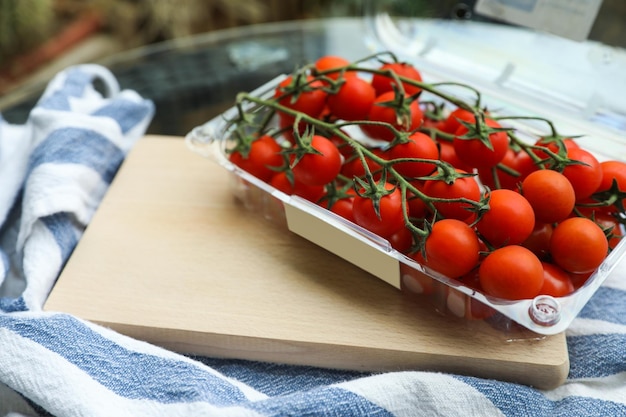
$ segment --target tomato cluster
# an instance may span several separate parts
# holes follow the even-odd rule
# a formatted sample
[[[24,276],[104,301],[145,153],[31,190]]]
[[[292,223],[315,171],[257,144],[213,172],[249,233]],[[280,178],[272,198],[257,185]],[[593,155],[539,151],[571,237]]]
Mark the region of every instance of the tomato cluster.
[[[417,67],[397,60],[376,60],[376,65],[364,65],[333,56],[325,56],[280,81],[271,99],[244,98],[267,110],[277,123],[251,122],[248,114],[240,114],[237,127],[246,124],[250,134],[236,134],[236,145],[229,151],[232,162],[283,192],[305,198],[388,240],[395,249],[448,277],[459,280],[489,296],[512,300],[533,298],[541,294],[564,296],[574,292],[596,270],[620,239],[626,192],[626,163],[615,160],[602,162],[572,139],[560,136],[551,122],[546,119],[547,135],[524,141],[506,122],[520,117],[495,115],[481,107],[478,98],[475,103],[463,102],[440,91],[436,85],[425,83]],[[441,100],[436,104],[423,98],[424,92]]]

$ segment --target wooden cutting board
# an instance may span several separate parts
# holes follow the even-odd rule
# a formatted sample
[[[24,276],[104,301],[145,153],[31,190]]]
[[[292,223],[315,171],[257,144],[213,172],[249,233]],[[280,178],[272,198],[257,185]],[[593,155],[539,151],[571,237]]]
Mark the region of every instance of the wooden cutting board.
[[[543,336],[502,332],[483,322],[462,320],[436,313],[429,304],[415,302],[393,287],[301,237],[281,229],[238,204],[232,196],[224,168],[188,150],[182,138],[148,136],[138,142],[125,161],[93,219],[68,262],[46,304],[45,310],[66,312],[130,336],[183,353],[369,371],[421,370],[450,372],[511,381],[547,389],[561,385],[570,369],[565,335]]]

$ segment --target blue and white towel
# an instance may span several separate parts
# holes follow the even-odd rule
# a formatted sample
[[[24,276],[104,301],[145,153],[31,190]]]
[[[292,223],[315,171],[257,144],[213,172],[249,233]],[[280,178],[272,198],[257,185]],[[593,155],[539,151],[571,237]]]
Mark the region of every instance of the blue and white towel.
[[[131,91],[119,91],[115,78],[102,66],[75,66],[59,74],[51,83],[25,125],[14,126],[0,120],[0,214],[1,228],[0,313],[0,416],[161,416],[165,417],[194,416],[399,416],[626,416],[626,272],[618,268],[580,314],[566,334],[572,368],[566,384],[547,392],[511,383],[450,374],[423,372],[404,372],[373,374],[200,357],[189,358],[124,336],[66,314],[42,312],[41,307],[56,278],[92,216],[125,155],[144,132],[154,113],[153,104]],[[95,78],[101,79],[107,90],[102,95],[92,85]]]

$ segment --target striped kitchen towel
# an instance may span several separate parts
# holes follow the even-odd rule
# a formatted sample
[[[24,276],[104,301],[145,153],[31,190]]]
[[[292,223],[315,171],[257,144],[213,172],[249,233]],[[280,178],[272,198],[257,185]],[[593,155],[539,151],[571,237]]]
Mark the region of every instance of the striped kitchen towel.
[[[375,374],[203,357],[187,357],[138,341],[69,315],[42,311],[42,305],[63,265],[74,248],[130,147],[145,131],[154,113],[153,104],[131,91],[120,91],[112,74],[100,66],[87,65],[69,68],[58,75],[51,83],[24,126],[14,126],[0,120],[0,260],[3,266],[0,272],[0,416],[161,416],[165,417],[200,416],[360,416],[626,416],[626,272],[617,268],[572,324],[567,335],[572,370],[564,386],[548,391],[506,382],[451,374],[427,372],[395,372]],[[104,88],[94,89],[95,80]]]

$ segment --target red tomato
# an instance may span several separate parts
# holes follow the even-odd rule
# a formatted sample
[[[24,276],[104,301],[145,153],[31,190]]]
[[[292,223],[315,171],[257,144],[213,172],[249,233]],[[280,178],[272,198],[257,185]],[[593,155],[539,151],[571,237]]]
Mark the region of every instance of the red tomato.
[[[410,158],[437,160],[439,156],[439,151],[437,146],[430,136],[420,132],[416,132],[410,136],[408,142],[398,144],[389,149],[388,154],[391,159]],[[436,165],[430,162],[400,162],[393,165],[394,169],[400,174],[405,177],[414,178],[428,175],[436,169]]]
[[[405,254],[409,252],[413,245],[413,235],[407,227],[403,227],[396,232],[391,235],[387,239],[392,247],[397,251]]]
[[[489,210],[485,212],[476,225],[477,229],[480,234],[487,242],[496,247],[521,244],[530,236],[533,230],[535,222],[535,217],[531,205],[525,198],[515,191],[504,189],[499,190],[490,191]]]
[[[626,192],[626,163],[621,161],[611,160],[601,162],[600,165],[602,173],[602,179],[596,192],[601,192],[609,190],[611,187],[614,180],[617,184],[617,188],[622,192]],[[622,208],[626,207],[626,199],[622,199]]]
[[[490,147],[486,146],[476,135],[472,135],[472,138],[461,138],[468,133],[469,129],[465,126],[460,126],[455,133],[455,137],[453,141],[453,145],[460,160],[473,167],[485,169],[496,165],[503,160],[509,147],[509,141],[507,133],[503,131],[494,132],[488,135],[488,139]],[[500,128],[501,124],[492,119],[486,117],[485,122],[486,126],[493,128]]]
[[[392,192],[381,197],[379,201],[379,209],[377,213],[372,199],[356,195],[353,203],[353,215],[356,223],[366,229],[384,238],[387,238],[405,226],[402,208],[402,196],[400,190],[396,188],[391,183],[387,183],[383,186],[388,190],[393,190]]]
[[[560,297],[568,295],[575,291],[574,285],[568,273],[558,266],[547,262],[542,262],[544,273],[543,285],[539,293],[543,295],[549,295],[555,297]]]
[[[380,68],[380,70],[387,70],[391,71],[397,75],[403,77],[416,81],[421,82],[422,78],[420,72],[413,66],[410,63],[389,63],[383,64]],[[393,85],[396,84],[392,77],[380,74],[374,74],[371,82],[376,91],[376,95],[379,96],[382,94],[393,90]],[[406,96],[411,96],[420,92],[421,88],[406,82],[401,82]]]
[[[246,156],[238,151],[233,152],[229,157],[232,162],[239,167],[265,182],[268,182],[271,178],[283,164],[284,160],[282,154],[282,148],[271,136],[265,135],[252,142]]]
[[[376,122],[382,122],[390,124],[398,130],[410,132],[415,130],[421,126],[423,118],[423,113],[416,99],[410,103],[409,108],[408,123],[398,123],[398,115],[395,109],[386,105],[380,105],[395,100],[395,93],[391,91],[378,96],[375,100],[368,115],[368,120]],[[365,124],[360,127],[365,133],[375,139],[390,141],[394,138],[394,133],[386,125],[375,125]]]
[[[553,227],[551,223],[542,223],[536,221],[532,233],[522,244],[522,245],[530,250],[541,259],[548,259],[550,248],[550,241],[553,231]]]
[[[488,255],[482,262],[479,268],[479,277],[481,285],[486,294],[496,297],[512,300],[525,299],[531,299],[538,295],[543,285],[544,275],[542,263],[530,250],[518,245],[510,245],[495,250]]]
[[[328,183],[337,177],[341,169],[342,163],[342,158],[339,151],[332,141],[322,136],[314,135],[311,139],[311,145],[317,153],[306,153],[292,168],[294,178],[301,183],[309,185],[323,185]]]
[[[279,98],[279,104],[289,108],[306,114],[312,117],[318,117],[322,112],[326,105],[326,101],[327,93],[322,90],[324,84],[318,80],[314,80],[312,76],[302,77],[302,84],[309,83],[303,90],[297,93],[292,93],[291,89],[294,85],[298,77],[290,76],[280,82],[275,92],[275,97]]]
[[[356,177],[363,178],[365,175],[365,168],[360,159],[356,157],[352,157],[346,160],[345,160],[341,170],[341,174],[351,179]],[[373,175],[375,179],[379,179],[380,177],[382,167],[377,163],[370,158],[365,158],[368,167],[370,171]],[[375,150],[372,152],[378,155],[382,155],[382,150]]]
[[[605,231],[605,237],[608,232],[608,236],[609,248],[614,249],[621,240],[623,238],[623,234],[621,224],[612,213],[600,212],[596,211],[594,214],[593,220]]]
[[[341,198],[334,201],[330,208],[330,211],[354,223],[353,211],[352,213],[353,201],[354,197],[347,197],[345,198]],[[323,201],[320,205],[323,207],[328,209],[329,201]]]
[[[328,55],[320,57],[315,63],[314,66],[317,72],[323,72],[330,71],[330,72],[324,74],[326,77],[337,80],[341,73],[341,70],[351,64],[348,60],[342,57],[333,55]],[[347,77],[356,75],[356,73],[348,71],[344,71],[343,76]],[[338,71],[332,71],[336,69]]]
[[[273,176],[269,183],[273,187],[282,192],[289,195],[295,195],[316,203],[320,201],[325,194],[325,190],[324,186],[310,186],[296,181],[292,184],[288,178],[286,172],[279,172]]]
[[[471,123],[475,123],[475,114],[472,112],[459,107],[452,111],[444,121],[441,126],[441,130],[449,134],[453,134],[463,125],[459,122],[462,121]]]
[[[503,160],[499,163],[519,173],[519,176],[510,174],[499,168],[500,167],[481,168],[477,170],[479,177],[482,183],[492,189],[501,188],[514,190],[518,190],[518,185],[532,172],[536,170],[537,168],[534,162],[527,152],[521,151],[517,152],[510,148],[508,148]],[[499,186],[495,183],[497,178]],[[493,171],[495,169],[495,177]]]
[[[349,121],[362,120],[366,119],[376,98],[376,93],[372,85],[360,77],[355,76],[346,78],[336,94],[329,94],[327,101],[328,107],[331,113],[338,118]]]
[[[407,203],[409,212],[409,216],[416,219],[424,218],[428,212],[428,208],[424,200],[417,196],[409,190],[407,190]],[[413,181],[412,184],[418,191],[422,191],[424,186],[424,182]]]
[[[467,164],[461,161],[455,151],[452,142],[443,140],[439,140],[438,144],[440,152],[440,160],[448,163],[458,169],[467,172],[472,172],[473,168]]]
[[[608,253],[608,242],[604,233],[598,225],[589,219],[580,217],[573,217],[565,220],[558,224],[553,231],[550,243],[550,252],[555,263],[567,271],[579,274],[593,271],[603,262]]]
[[[474,177],[461,177],[456,179],[453,183],[449,184],[442,180],[426,180],[424,187],[424,194],[430,197],[449,200],[463,198],[474,201],[479,201],[481,197],[480,187]],[[446,201],[442,200],[433,202],[436,209],[443,217],[463,220],[467,218],[472,214],[467,210],[471,208],[471,203],[462,202]],[[457,172],[464,173],[463,171],[457,169]]]
[[[577,161],[584,163],[585,165],[576,164],[566,166],[563,170],[563,174],[571,183],[575,192],[577,201],[591,196],[597,190],[601,183],[602,179],[602,169],[598,160],[589,152],[581,148],[572,148],[567,151],[567,156],[570,160]]]
[[[570,216],[574,207],[576,198],[574,189],[569,180],[562,174],[556,171],[545,169],[532,172],[522,183],[521,192],[533,208],[537,221],[548,223],[559,222]]]
[[[480,247],[479,240],[473,229],[465,223],[459,220],[453,219],[443,219],[434,223],[432,229],[425,242],[425,250],[426,254],[425,259],[426,265],[436,271],[450,278],[458,278],[470,272],[478,264]]]
[[[580,146],[572,139],[567,138],[554,141],[544,138],[540,138],[534,145],[544,147],[555,153],[559,153],[560,144],[562,144],[565,150],[566,151],[573,148],[579,148]],[[533,152],[542,160],[549,159],[550,157],[547,153],[542,151],[538,149],[534,149]]]

